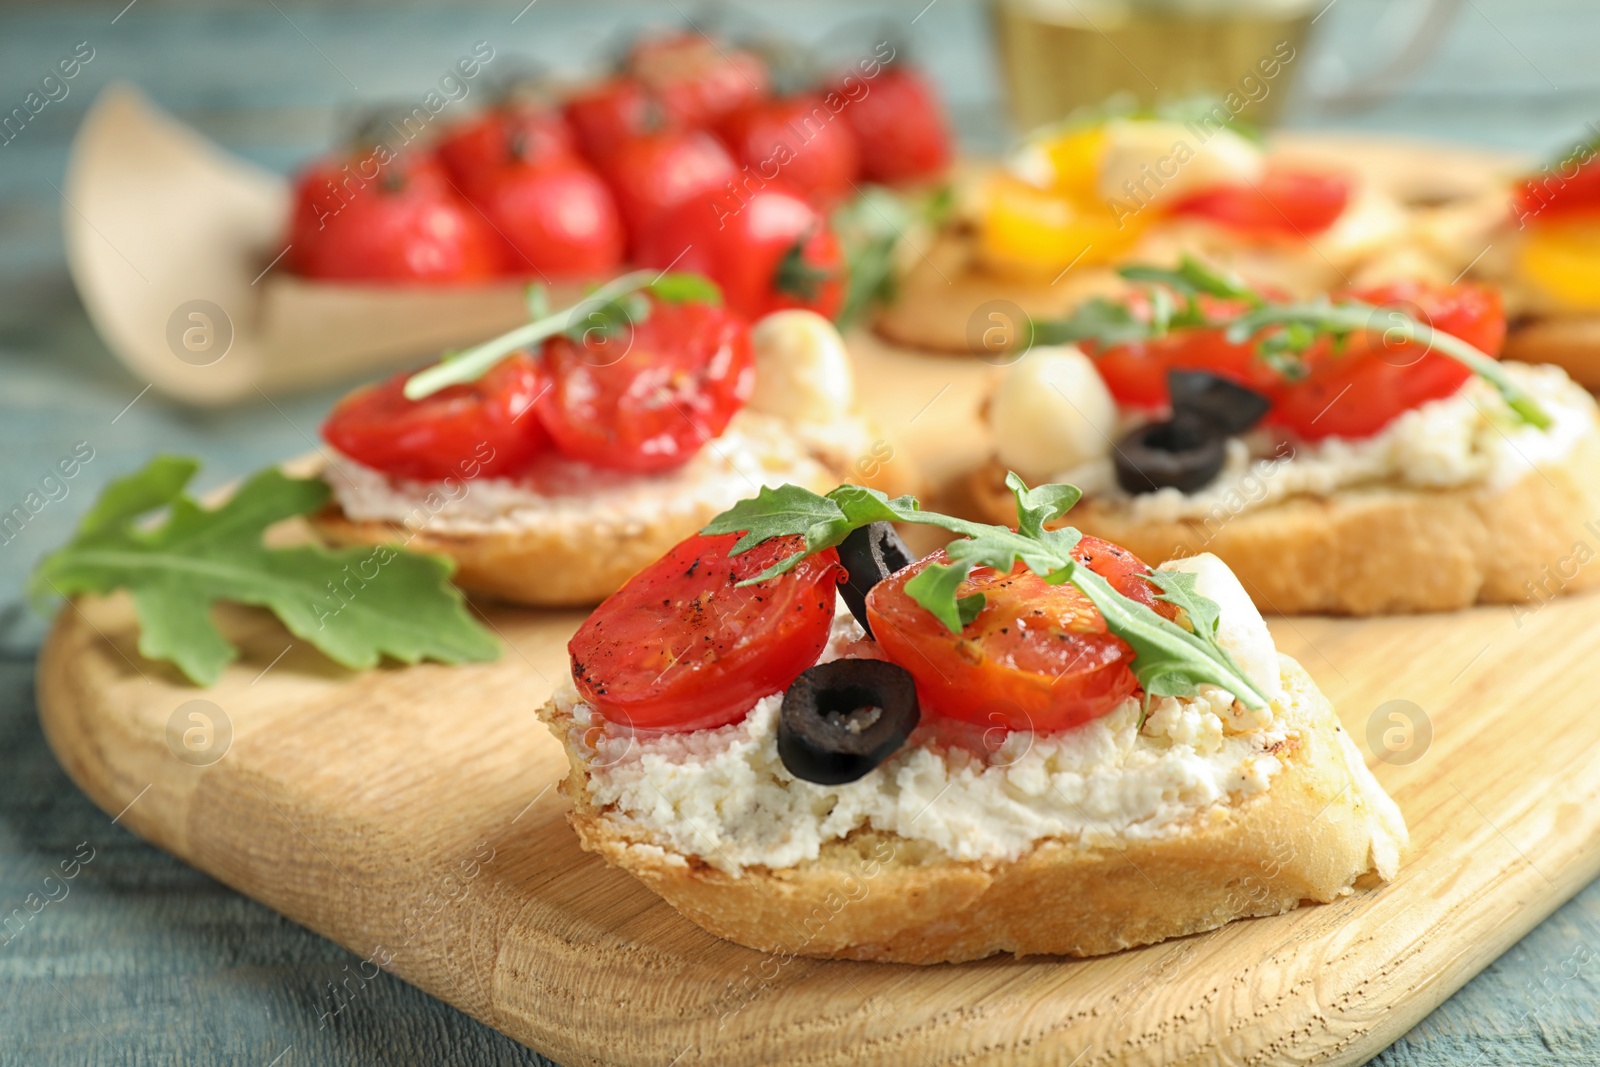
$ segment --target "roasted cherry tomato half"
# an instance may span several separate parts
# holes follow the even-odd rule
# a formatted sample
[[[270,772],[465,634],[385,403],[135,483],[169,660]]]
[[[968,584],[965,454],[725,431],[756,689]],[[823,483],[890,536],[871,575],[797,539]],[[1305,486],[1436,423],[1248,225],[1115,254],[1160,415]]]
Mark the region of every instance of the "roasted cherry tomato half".
[[[1325,231],[1343,214],[1350,197],[1350,182],[1341,176],[1269,168],[1258,183],[1253,184],[1221,185],[1192,194],[1171,207],[1174,214],[1201,217],[1244,233],[1285,234],[1309,237]]]
[[[1473,374],[1464,365],[1446,355],[1387,333],[1391,321],[1381,309],[1374,318],[1374,330],[1350,338],[1342,348],[1321,340],[1304,355],[1309,374],[1302,380],[1283,383],[1273,395],[1274,405],[1267,419],[1308,441],[1330,437],[1363,438],[1378,432],[1400,415],[1426,402],[1454,395]],[[1337,294],[1393,310],[1470,343],[1490,356],[1497,356],[1505,339],[1506,321],[1498,289],[1469,284],[1440,287],[1407,283]]]
[[[847,269],[839,240],[824,217],[799,195],[770,187],[738,199],[722,193],[689,201],[668,212],[640,243],[637,258],[641,265],[703,273],[720,285],[727,305],[751,321],[782,308],[806,308],[831,319],[839,312],[844,297]]]
[[[516,163],[543,163],[576,155],[575,139],[561,114],[551,107],[527,101],[508,101],[447,129],[435,148],[436,155],[460,190],[473,190],[500,168]]]
[[[903,63],[895,63],[870,79],[847,77],[834,90],[850,100],[841,114],[853,132],[860,150],[861,171],[866,180],[893,184],[934,178],[947,170],[951,156],[951,136],[946,119],[934,92],[919,72]]]
[[[513,162],[494,169],[473,188],[472,199],[492,225],[504,246],[505,273],[549,279],[588,277],[613,273],[622,262],[626,235],[609,189],[594,171],[575,157],[565,156],[538,163]]]
[[[405,399],[403,389],[411,375],[406,372],[349,394],[336,405],[322,427],[323,437],[336,449],[360,463],[392,477],[425,482],[515,475],[549,447],[549,439],[531,408],[548,383],[538,361],[524,352],[506,357],[476,382],[452,386],[419,401]]]
[[[1083,593],[1070,584],[1051,585],[1020,564],[1008,575],[985,567],[975,568],[959,587],[958,597],[982,594],[986,602],[976,617],[956,635],[904,591],[905,583],[932,562],[947,562],[942,550],[879,583],[867,596],[867,611],[875,638],[888,658],[914,675],[924,713],[1002,729],[1050,732],[1077,726],[1109,712],[1137,689],[1130,646],[1106,630],[1104,619]]]
[[[602,467],[638,472],[664,471],[685,464],[706,442],[720,434],[754,388],[754,365],[749,331],[744,321],[724,307],[698,303],[674,304],[655,301],[644,319],[615,334],[597,326],[579,343],[563,335],[548,342],[545,353],[553,385],[538,402],[538,416],[563,454]]]
[[[828,640],[842,568],[833,549],[808,556],[789,572],[751,587],[737,585],[804,547],[802,538],[777,538],[731,559],[726,555],[740,536],[695,534],[635,576],[597,608],[568,643],[573,675],[580,696],[611,723],[638,729],[680,731],[717,727],[741,720],[761,697],[782,691],[820,655]]]
[[[1505,339],[1506,319],[1498,290],[1468,283],[1444,287],[1415,283],[1333,293],[1333,300],[1354,300],[1378,306],[1369,331],[1351,336],[1340,346],[1321,339],[1303,354],[1306,377],[1291,380],[1260,356],[1256,341],[1230,343],[1220,330],[1181,330],[1153,340],[1089,350],[1118,404],[1150,410],[1164,410],[1169,403],[1166,376],[1170,369],[1205,370],[1233,380],[1271,398],[1274,403],[1265,420],[1309,441],[1334,436],[1357,438],[1373,435],[1401,414],[1428,401],[1453,395],[1472,375],[1460,362],[1392,333],[1391,310],[1466,341],[1492,357],[1498,355]],[[1213,314],[1224,314],[1220,302]]]
[[[732,114],[721,126],[721,134],[737,162],[762,181],[776,181],[822,208],[830,207],[851,195],[861,167],[855,136],[827,102],[845,103],[844,97],[805,93],[785,98],[751,102]]]
[[[1122,546],[1097,537],[1085,535],[1071,554],[1075,559],[1106,580],[1119,593],[1146,606],[1169,619],[1177,619],[1178,611],[1176,606],[1157,599],[1157,589],[1144,577],[1151,573],[1151,567],[1131,551]]]
[[[668,131],[634,137],[619,144],[602,165],[602,172],[612,190],[631,238],[637,243],[674,208],[685,202],[725,191],[737,174],[737,167],[719,141],[702,130]]]
[[[716,42],[697,31],[649,37],[635,44],[627,59],[627,68],[660,102],[670,116],[686,127],[712,127],[743,105],[766,95],[771,84],[765,63],[754,53]]]
[[[501,248],[495,234],[477,212],[454,192],[443,169],[431,156],[403,153],[381,162],[388,150],[374,150],[318,162],[305,170],[296,182],[287,257],[294,271],[307,277],[327,280],[441,284],[481,281],[497,273]]]

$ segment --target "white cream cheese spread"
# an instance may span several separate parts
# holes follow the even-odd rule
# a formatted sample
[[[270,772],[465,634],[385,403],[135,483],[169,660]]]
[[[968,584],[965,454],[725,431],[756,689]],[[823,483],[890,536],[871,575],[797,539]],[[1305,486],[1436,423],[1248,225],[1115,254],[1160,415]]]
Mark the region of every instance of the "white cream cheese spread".
[[[926,843],[954,859],[995,862],[1018,858],[1044,839],[1067,839],[1094,845],[1169,835],[1208,808],[1264,791],[1281,765],[1273,750],[1287,738],[1275,709],[1299,697],[1291,684],[1270,709],[1251,712],[1220,688],[1205,686],[1195,698],[1158,698],[1141,726],[1141,703],[1132,697],[1104,717],[1055,733],[1009,732],[926,721],[900,751],[860,780],[842,785],[821,785],[797,779],[787,771],[777,751],[777,722],[783,694],[764,697],[742,721],[720,728],[672,734],[630,735],[609,726],[581,700],[569,680],[556,694],[557,705],[574,718],[573,729],[589,766],[591,800],[643,829],[670,856],[694,856],[733,874],[747,867],[783,868],[817,858],[823,845],[865,827]],[[873,652],[849,614],[841,614],[821,660]]]
[[[1520,422],[1492,386],[1478,377],[1471,378],[1457,393],[1405,412],[1374,436],[1360,439],[1328,438],[1312,443],[1284,440],[1263,429],[1228,441],[1225,465],[1210,485],[1190,494],[1170,487],[1146,494],[1128,494],[1118,486],[1110,456],[1097,458],[1056,474],[1051,480],[1077,484],[1087,495],[1119,502],[1136,520],[1168,521],[1207,516],[1221,509],[1230,515],[1298,496],[1328,497],[1341,490],[1366,486],[1441,489],[1480,485],[1492,490],[1506,488],[1545,465],[1562,461],[1586,435],[1596,432],[1596,406],[1593,397],[1555,366],[1505,363],[1505,372],[1549,414],[1554,424],[1545,430]]]
[[[796,433],[795,424],[747,409],[736,414],[722,435],[709,441],[684,466],[655,475],[606,470],[551,454],[537,460],[531,469],[516,478],[449,479],[431,483],[399,481],[336,453],[324,475],[336,500],[347,516],[356,521],[385,521],[447,533],[480,533],[567,524],[586,531],[724,509],[755,493],[757,488],[790,482],[821,490],[833,487],[840,475],[819,459],[819,449]],[[807,427],[810,436],[827,436],[828,426]],[[847,429],[860,433],[853,419]]]

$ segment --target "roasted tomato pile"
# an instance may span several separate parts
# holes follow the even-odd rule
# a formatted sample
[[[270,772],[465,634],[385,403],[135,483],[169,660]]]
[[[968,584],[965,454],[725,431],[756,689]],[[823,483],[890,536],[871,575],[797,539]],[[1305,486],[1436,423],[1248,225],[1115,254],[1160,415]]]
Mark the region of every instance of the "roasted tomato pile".
[[[792,571],[749,587],[737,585],[802,547],[798,538],[774,539],[730,560],[727,555],[738,535],[693,536],[632,579],[597,609],[569,642],[574,678],[581,697],[612,723],[639,729],[682,731],[722,726],[742,719],[758,698],[784,690],[816,660],[829,638],[837,586],[846,576],[833,549],[809,556]],[[867,593],[866,612],[879,655],[911,674],[923,715],[964,721],[986,729],[1050,731],[1065,729],[1106,714],[1137,690],[1131,646],[1113,634],[1085,595],[1069,584],[1049,585],[1020,564],[1010,575],[975,567],[957,595],[985,594],[985,605],[960,633],[953,633],[905,592],[905,585],[931,562],[949,562],[940,552],[884,577]],[[1085,536],[1076,557],[1125,595],[1175,618],[1174,607],[1155,599],[1147,565],[1124,548]]]
[[[707,441],[721,433],[755,387],[750,333],[743,319],[720,305],[651,301],[649,314],[618,333],[586,333],[580,342],[564,335],[549,339],[538,353],[513,353],[474,382],[449,387],[418,401],[403,394],[409,372],[355,392],[336,405],[322,428],[324,438],[346,456],[393,477],[423,481],[517,476],[542,455],[552,452],[599,467],[632,472],[659,472],[684,464]]]
[[[912,183],[939,176],[949,164],[951,143],[945,117],[926,80],[888,45],[799,91],[778,92],[761,56],[694,32],[639,40],[609,77],[559,100],[517,92],[431,136],[400,138],[395,125],[307,168],[297,181],[287,263],[305,277],[350,282],[446,284],[509,276],[550,281],[612,275],[624,263],[701,271],[723,286],[732,309],[752,319],[775,308],[806,307],[833,318],[842,304],[846,265],[826,214],[865,182]]]
[[[1252,342],[1230,343],[1219,329],[1180,329],[1154,340],[1102,347],[1085,345],[1118,405],[1155,411],[1168,406],[1168,370],[1206,370],[1243,385],[1271,399],[1266,421],[1309,441],[1335,436],[1357,438],[1373,435],[1405,411],[1456,392],[1472,374],[1462,363],[1413,342],[1384,334],[1383,308],[1392,308],[1440,332],[1449,333],[1492,356],[1498,355],[1505,339],[1506,319],[1499,292],[1492,288],[1466,283],[1446,287],[1401,283],[1333,294],[1333,300],[1356,300],[1379,307],[1373,330],[1338,343],[1323,337],[1301,356],[1302,370],[1297,376],[1265,361]]]

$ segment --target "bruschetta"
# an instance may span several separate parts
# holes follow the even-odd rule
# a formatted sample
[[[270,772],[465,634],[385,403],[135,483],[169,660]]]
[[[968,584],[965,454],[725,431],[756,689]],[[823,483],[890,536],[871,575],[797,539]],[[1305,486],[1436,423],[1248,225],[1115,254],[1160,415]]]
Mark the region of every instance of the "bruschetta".
[[[1225,564],[1207,555],[1152,570],[1123,548],[1054,524],[1078,496],[1069,485],[1029,488],[1013,477],[1015,528],[983,525],[922,511],[914,501],[847,486],[822,497],[791,485],[739,504],[629,581],[579,628],[569,645],[573,673],[539,712],[569,756],[570,820],[584,847],[637,878],[707,932],[777,954],[928,964],[1007,953],[1091,956],[1215,928],[1239,917],[1277,914],[1394,877],[1408,838],[1402,814],[1374,778],[1314,682],[1274,645],[1262,618]],[[936,525],[959,536],[947,549],[914,562],[889,520]]]
[[[696,276],[641,272],[612,283],[573,309],[542,314],[527,326],[430,367],[351,394],[336,406],[323,428],[332,501],[314,522],[323,536],[336,544],[394,543],[453,559],[457,584],[470,591],[537,606],[594,605],[687,534],[762,485],[793,483],[825,488],[845,479],[900,490],[913,486],[909,460],[861,413],[842,340],[830,322],[807,310],[771,314],[752,328],[716,300],[716,289]]]
[[[987,355],[1016,341],[1012,308],[1035,318],[1059,317],[1087,299],[1126,291],[1114,268],[1128,262],[1174,263],[1184,254],[1200,256],[1258,282],[1301,296],[1329,290],[1399,243],[1410,222],[1399,199],[1370,179],[1282,158],[1239,132],[1220,108],[1217,114],[1199,109],[1186,119],[1127,116],[1037,130],[1002,166],[973,169],[956,180],[955,210],[919,255],[902,257],[893,297],[877,314],[876,329],[890,341],[907,347]]]
[[[1506,329],[1497,292],[1478,286],[1392,285],[1303,304],[1274,304],[1247,290],[1198,292],[1181,282],[1152,295],[1180,308],[1168,324],[1151,329],[1148,311],[1101,305],[1079,320],[1082,347],[1039,345],[1006,371],[987,406],[996,452],[969,480],[975,511],[990,521],[1006,513],[1005,470],[1031,477],[1071,479],[1087,494],[1073,518],[1082,528],[1157,561],[1210,551],[1228,562],[1263,610],[1285,613],[1373,614],[1452,610],[1478,603],[1533,603],[1592,585],[1600,572],[1572,564],[1573,548],[1600,510],[1600,434],[1594,399],[1556,366],[1493,361]]]

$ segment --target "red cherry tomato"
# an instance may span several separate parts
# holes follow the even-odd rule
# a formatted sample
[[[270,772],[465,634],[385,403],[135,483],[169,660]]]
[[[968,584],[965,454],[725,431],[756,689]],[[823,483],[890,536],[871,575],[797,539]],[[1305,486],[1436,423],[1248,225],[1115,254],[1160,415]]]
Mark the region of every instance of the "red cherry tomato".
[[[1545,173],[1529,176],[1516,185],[1512,199],[1513,217],[1518,222],[1557,220],[1573,216],[1600,213],[1600,163],[1591,145],[1586,162],[1578,163],[1575,156],[1547,169]]]
[[[1106,580],[1117,592],[1146,606],[1169,619],[1176,619],[1178,614],[1177,606],[1157,599],[1157,589],[1144,577],[1152,572],[1150,566],[1129,550],[1120,545],[1092,536],[1082,537],[1072,554],[1075,559]]]
[[[575,138],[560,113],[546,106],[522,102],[504,104],[450,127],[435,147],[437,156],[459,189],[470,193],[498,169],[513,163],[543,163],[576,155]]]
[[[850,196],[861,166],[855,136],[820,94],[802,94],[791,97],[752,102],[730,115],[720,130],[736,161],[764,181],[778,181],[822,208],[831,206]]]
[[[429,156],[401,155],[381,164],[377,153],[357,153],[350,156],[321,161],[308,167],[296,182],[288,254],[293,270],[309,278],[347,281],[432,284],[472,282],[493,276],[501,255],[495,235],[481,217],[452,190],[443,169]]]
[[[1364,438],[1378,432],[1403,413],[1429,401],[1453,395],[1473,374],[1464,365],[1444,354],[1384,332],[1393,322],[1381,311],[1374,316],[1373,331],[1351,338],[1341,350],[1321,341],[1305,354],[1309,372],[1304,380],[1284,383],[1276,392],[1269,420],[1312,442],[1328,437]],[[1467,283],[1443,288],[1404,283],[1341,295],[1401,312],[1441,332],[1452,334],[1492,356],[1497,356],[1505,338],[1506,322],[1499,290]]]
[[[1251,344],[1234,344],[1227,341],[1222,330],[1185,330],[1147,341],[1116,346],[1102,350],[1089,349],[1109,390],[1120,405],[1148,410],[1164,410],[1169,404],[1167,373],[1171,369],[1206,370],[1268,395],[1282,383],[1282,376],[1262,359]]]
[[[612,190],[632,241],[637,242],[671,209],[687,201],[724,190],[737,174],[737,167],[722,145],[706,131],[667,131],[634,137],[617,145],[603,165],[603,172]]]
[[[402,391],[411,374],[406,372],[349,394],[336,405],[322,427],[322,436],[336,449],[362,464],[395,478],[427,482],[515,475],[549,446],[549,440],[535,413],[529,410],[547,384],[539,362],[526,353],[512,354],[475,382],[452,386],[419,401],[406,400]]]
[[[1159,410],[1169,405],[1166,376],[1169,369],[1208,370],[1269,396],[1274,403],[1265,420],[1309,441],[1332,436],[1359,438],[1375,433],[1401,414],[1430,400],[1453,395],[1472,374],[1460,362],[1388,333],[1394,321],[1382,310],[1373,316],[1371,331],[1351,336],[1341,347],[1320,340],[1301,356],[1309,373],[1301,380],[1289,380],[1259,356],[1255,341],[1229,343],[1220,330],[1182,330],[1157,339],[1089,351],[1114,398],[1123,406]],[[1491,356],[1498,354],[1505,338],[1506,320],[1498,290],[1472,284],[1438,287],[1412,282],[1332,294],[1335,301],[1356,300],[1405,314],[1434,329],[1457,337]]]
[[[687,127],[709,127],[717,124],[742,105],[767,95],[771,82],[764,62],[751,52],[718,43],[697,32],[651,37],[636,44],[627,59],[628,70],[659,99],[670,116]]]
[[[1269,393],[1281,383],[1281,375],[1260,358],[1251,344],[1232,344],[1225,339],[1221,330],[1186,329],[1149,340],[1101,348],[1092,344],[1084,345],[1118,405],[1154,411],[1168,408],[1167,372],[1172,369],[1207,370],[1263,393]],[[1214,318],[1224,318],[1246,310],[1243,304],[1203,296],[1199,299],[1206,314]],[[1148,304],[1141,294],[1133,294],[1128,303],[1136,315],[1148,318]]]
[[[565,119],[585,157],[598,166],[605,162],[618,145],[647,133],[659,131],[672,125],[661,105],[638,80],[630,77],[614,77],[581,90],[566,101],[563,109]]]
[[[553,278],[589,277],[613,272],[622,263],[625,241],[621,220],[609,190],[597,174],[575,158],[565,157],[542,163],[513,163],[500,166],[480,180],[472,197],[505,244],[504,264],[507,274]]]
[[[905,583],[932,562],[948,562],[942,550],[894,574],[873,588],[866,601],[873,634],[888,658],[914,675],[924,712],[987,726],[1049,733],[1079,725],[1111,711],[1139,687],[1131,668],[1132,648],[1107,630],[1103,618],[1086,595],[1070,584],[1051,585],[1019,563],[1009,575],[985,567],[975,568],[958,589],[958,597],[982,593],[986,602],[975,619],[955,635],[904,591]],[[1076,557],[1122,592],[1172,618],[1176,609],[1154,599],[1154,590],[1140,576],[1150,568],[1128,551],[1095,538],[1084,538]]]
[[[567,645],[579,694],[608,721],[630,728],[677,731],[711,728],[740,721],[760,698],[784,690],[820,656],[830,633],[837,586],[844,572],[833,549],[809,556],[789,572],[755,586],[740,588],[737,584],[803,547],[801,538],[777,538],[730,560],[726,555],[740,535],[693,535],[627,582],[585,621]]]
[[[808,308],[832,319],[842,306],[847,272],[840,243],[825,218],[798,195],[770,187],[749,195],[744,201],[722,194],[694,199],[670,211],[639,243],[637,258],[641,265],[703,273],[719,284],[728,306],[752,321],[780,308]]]
[[[653,303],[647,317],[622,335],[589,337],[582,345],[560,336],[547,343],[546,356],[553,384],[538,403],[538,414],[561,453],[599,466],[638,472],[660,471],[680,466],[723,430],[754,388],[754,366],[748,327],[735,315],[719,305]]]
[[[1173,206],[1172,213],[1201,217],[1245,233],[1272,233],[1312,236],[1329,228],[1344,212],[1350,196],[1350,182],[1339,176],[1270,168],[1256,184],[1221,185],[1192,194]]]
[[[841,80],[834,90],[849,101],[841,114],[855,135],[860,151],[861,171],[866,180],[892,184],[933,178],[944,172],[951,159],[951,136],[946,118],[933,90],[919,72],[900,63],[885,68],[874,78],[858,78],[854,74]]]

